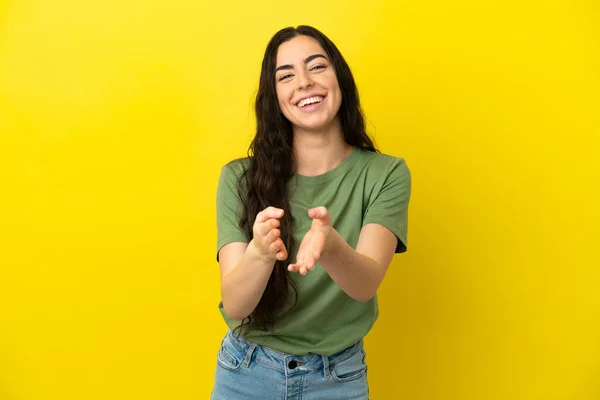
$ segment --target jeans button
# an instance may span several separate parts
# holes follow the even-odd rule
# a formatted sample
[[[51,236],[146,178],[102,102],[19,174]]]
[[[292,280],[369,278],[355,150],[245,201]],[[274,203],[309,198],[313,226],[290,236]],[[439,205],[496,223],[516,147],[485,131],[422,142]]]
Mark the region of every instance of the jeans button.
[[[294,360],[293,360],[288,363],[289,370],[290,369],[295,369],[298,365],[296,361]]]

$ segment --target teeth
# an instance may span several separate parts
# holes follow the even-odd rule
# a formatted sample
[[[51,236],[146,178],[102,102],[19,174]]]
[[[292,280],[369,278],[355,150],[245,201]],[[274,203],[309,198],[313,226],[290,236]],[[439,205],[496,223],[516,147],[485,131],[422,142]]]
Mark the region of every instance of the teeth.
[[[298,104],[298,107],[302,108],[303,107],[306,105],[316,103],[320,103],[323,99],[324,98],[320,96],[316,96],[314,97],[313,97],[301,100]]]

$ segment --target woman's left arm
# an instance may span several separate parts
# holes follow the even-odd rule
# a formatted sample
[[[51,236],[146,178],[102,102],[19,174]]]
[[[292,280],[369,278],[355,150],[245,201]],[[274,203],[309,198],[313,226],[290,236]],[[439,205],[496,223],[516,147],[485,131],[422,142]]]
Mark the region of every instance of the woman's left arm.
[[[385,275],[396,249],[398,238],[389,230],[380,224],[372,223],[365,225],[361,231],[355,251],[331,225],[331,218],[328,211],[324,206],[309,210],[309,215],[313,220],[311,228],[304,238],[300,246],[296,263],[289,266],[289,270],[304,274],[313,269],[317,260],[330,276],[346,294],[358,301],[367,301],[374,296]]]
[[[373,297],[382,281],[392,260],[398,240],[394,234],[382,225],[376,224],[367,224],[362,228],[355,251],[332,227],[329,239],[330,243],[319,258],[319,263],[346,294],[359,301],[367,301]]]
[[[299,247],[295,264],[289,265],[289,270],[305,274],[314,268],[317,261],[329,275],[341,288],[346,294],[359,301],[367,301],[374,296],[386,273],[394,254],[406,251],[408,211],[411,189],[411,175],[404,159],[395,158],[391,159],[387,158],[388,165],[381,169],[382,178],[375,186],[363,215],[362,226],[355,250],[333,227],[332,218],[326,207],[317,207],[309,210],[308,215],[312,220],[311,227],[304,237]]]

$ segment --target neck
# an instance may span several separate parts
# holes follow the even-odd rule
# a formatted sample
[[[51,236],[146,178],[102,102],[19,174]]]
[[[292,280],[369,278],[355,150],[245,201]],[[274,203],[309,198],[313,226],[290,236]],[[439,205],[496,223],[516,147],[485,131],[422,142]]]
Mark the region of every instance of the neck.
[[[351,154],[353,147],[345,142],[339,120],[335,119],[330,126],[324,129],[316,131],[308,131],[298,128],[294,128],[294,140],[293,144],[296,161],[296,173],[300,175],[309,176],[314,176],[323,174],[336,167]]]

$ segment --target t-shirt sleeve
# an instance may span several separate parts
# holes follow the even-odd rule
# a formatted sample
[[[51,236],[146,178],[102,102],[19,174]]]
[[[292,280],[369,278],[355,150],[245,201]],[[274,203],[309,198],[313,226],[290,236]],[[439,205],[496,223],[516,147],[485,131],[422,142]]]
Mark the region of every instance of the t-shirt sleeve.
[[[239,225],[239,222],[243,209],[237,190],[237,183],[241,174],[241,171],[234,171],[234,165],[231,163],[222,167],[217,189],[217,203],[216,207],[217,221],[217,262],[218,260],[218,254],[221,248],[227,244],[234,242],[248,242],[246,235]]]
[[[376,223],[386,227],[397,236],[398,242],[395,253],[404,253],[407,249],[408,209],[411,191],[411,175],[408,166],[403,158],[395,158],[378,184],[373,194],[365,212],[362,226],[371,223]]]

